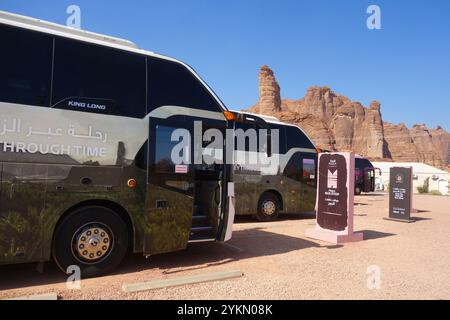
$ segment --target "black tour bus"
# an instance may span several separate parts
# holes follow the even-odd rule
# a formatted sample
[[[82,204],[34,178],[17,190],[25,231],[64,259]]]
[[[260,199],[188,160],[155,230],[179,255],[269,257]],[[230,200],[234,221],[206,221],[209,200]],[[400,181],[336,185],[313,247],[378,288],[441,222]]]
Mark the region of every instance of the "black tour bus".
[[[70,28],[39,20],[4,12],[0,12],[0,163],[0,264],[49,261],[52,257],[65,273],[69,266],[78,266],[83,276],[94,276],[110,270],[119,264],[127,251],[140,252],[147,256],[183,249],[191,242],[230,240],[234,220],[232,168],[224,163],[207,164],[202,162],[194,164],[187,157],[195,152],[192,142],[181,153],[187,159],[179,163],[173,161],[172,153],[179,140],[173,138],[179,128],[192,137],[195,121],[203,123],[203,130],[213,129],[225,133],[234,118],[215,94],[189,66],[177,60],[140,49],[129,41]]]

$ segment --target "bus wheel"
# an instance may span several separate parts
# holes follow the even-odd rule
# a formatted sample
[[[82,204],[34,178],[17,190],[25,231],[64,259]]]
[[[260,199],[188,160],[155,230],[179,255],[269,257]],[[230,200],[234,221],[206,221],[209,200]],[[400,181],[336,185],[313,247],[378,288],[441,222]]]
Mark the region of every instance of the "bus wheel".
[[[279,214],[280,208],[280,204],[278,198],[272,193],[267,192],[262,195],[259,201],[258,206],[258,211],[256,215],[257,220],[262,221],[260,222],[268,221],[272,221],[277,219]]]
[[[355,195],[360,195],[362,191],[360,186],[358,184],[355,188]]]
[[[65,217],[58,226],[55,233],[53,245],[53,255],[56,262],[63,272],[69,273],[73,273],[73,269],[68,271],[68,266],[79,266],[82,277],[95,277],[106,273],[119,265],[126,253],[128,248],[128,229],[126,223],[113,211],[104,207],[90,206],[78,210]]]

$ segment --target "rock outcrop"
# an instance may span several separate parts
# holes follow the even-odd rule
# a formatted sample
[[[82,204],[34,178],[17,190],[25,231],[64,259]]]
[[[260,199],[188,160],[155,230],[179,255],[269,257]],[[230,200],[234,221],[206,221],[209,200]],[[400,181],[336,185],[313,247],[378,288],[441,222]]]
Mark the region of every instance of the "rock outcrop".
[[[367,107],[346,97],[336,93],[327,87],[311,86],[307,91],[304,97],[298,100],[288,99],[281,99],[280,88],[271,69],[267,66],[263,66],[259,75],[259,85],[260,98],[258,103],[247,111],[263,114],[276,116],[282,121],[295,124],[301,127],[315,143],[320,148],[332,151],[352,151],[374,160],[388,160],[410,162],[422,162],[445,169],[450,163],[450,134],[440,127],[430,130],[424,125],[416,125],[409,129],[403,124],[396,125],[383,122],[380,102],[374,101]]]
[[[305,114],[311,114],[321,118],[328,122],[332,119],[338,108],[345,104],[350,103],[349,99],[339,95],[335,94],[331,89],[327,87],[323,87],[313,86],[308,89],[306,94],[303,99],[300,100],[296,109]]]
[[[387,146],[386,157],[398,162],[416,162],[420,160],[417,155],[418,151],[410,134],[409,130],[403,123],[396,125],[389,123],[385,122],[383,126],[384,128],[384,136]]]
[[[260,98],[258,104],[258,112],[262,114],[270,114],[282,111],[281,110],[281,103],[280,88],[275,78],[273,71],[265,65],[261,67],[259,75],[259,92]]]
[[[432,135],[428,129],[424,124],[419,125],[415,125],[410,129],[410,133],[413,141],[417,149],[417,156],[420,162],[424,162],[433,166],[443,168],[447,165],[443,161],[441,154],[438,150],[437,146],[434,144]]]
[[[447,163],[447,166],[450,167],[450,133],[445,131],[440,125],[436,129],[432,129],[430,132],[432,137],[432,140],[437,149],[438,150],[440,159],[445,163]]]

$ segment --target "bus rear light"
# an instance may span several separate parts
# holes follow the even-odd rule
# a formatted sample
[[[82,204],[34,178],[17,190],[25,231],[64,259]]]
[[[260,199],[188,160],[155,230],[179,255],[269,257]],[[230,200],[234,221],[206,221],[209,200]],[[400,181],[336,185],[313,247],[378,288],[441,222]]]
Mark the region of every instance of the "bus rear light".
[[[127,186],[130,188],[135,188],[137,185],[137,181],[134,179],[129,179],[127,182]]]

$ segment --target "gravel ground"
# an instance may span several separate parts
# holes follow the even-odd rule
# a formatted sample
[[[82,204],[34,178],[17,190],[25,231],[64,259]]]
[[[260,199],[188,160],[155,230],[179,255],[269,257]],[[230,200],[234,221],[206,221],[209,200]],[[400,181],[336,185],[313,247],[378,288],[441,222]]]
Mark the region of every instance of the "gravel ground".
[[[82,281],[80,290],[66,289],[65,278],[52,262],[41,266],[33,264],[0,267],[0,298],[4,298],[53,292],[57,292],[60,299],[259,299],[450,299],[450,197],[419,195],[414,196],[414,207],[420,211],[414,215],[416,222],[408,224],[383,220],[387,215],[388,197],[382,194],[355,196],[355,231],[364,231],[365,241],[337,246],[305,238],[305,230],[314,226],[315,222],[311,217],[292,215],[283,217],[280,221],[268,223],[257,223],[248,218],[239,218],[235,225],[233,239],[226,244],[215,243],[190,245],[186,251],[161,255],[146,259],[139,255],[131,255],[113,275]],[[241,270],[245,276],[236,279],[128,294],[121,291],[122,284],[237,269]],[[367,272],[369,266],[377,266],[381,272],[381,283],[379,289],[369,289],[367,283],[369,276]]]

